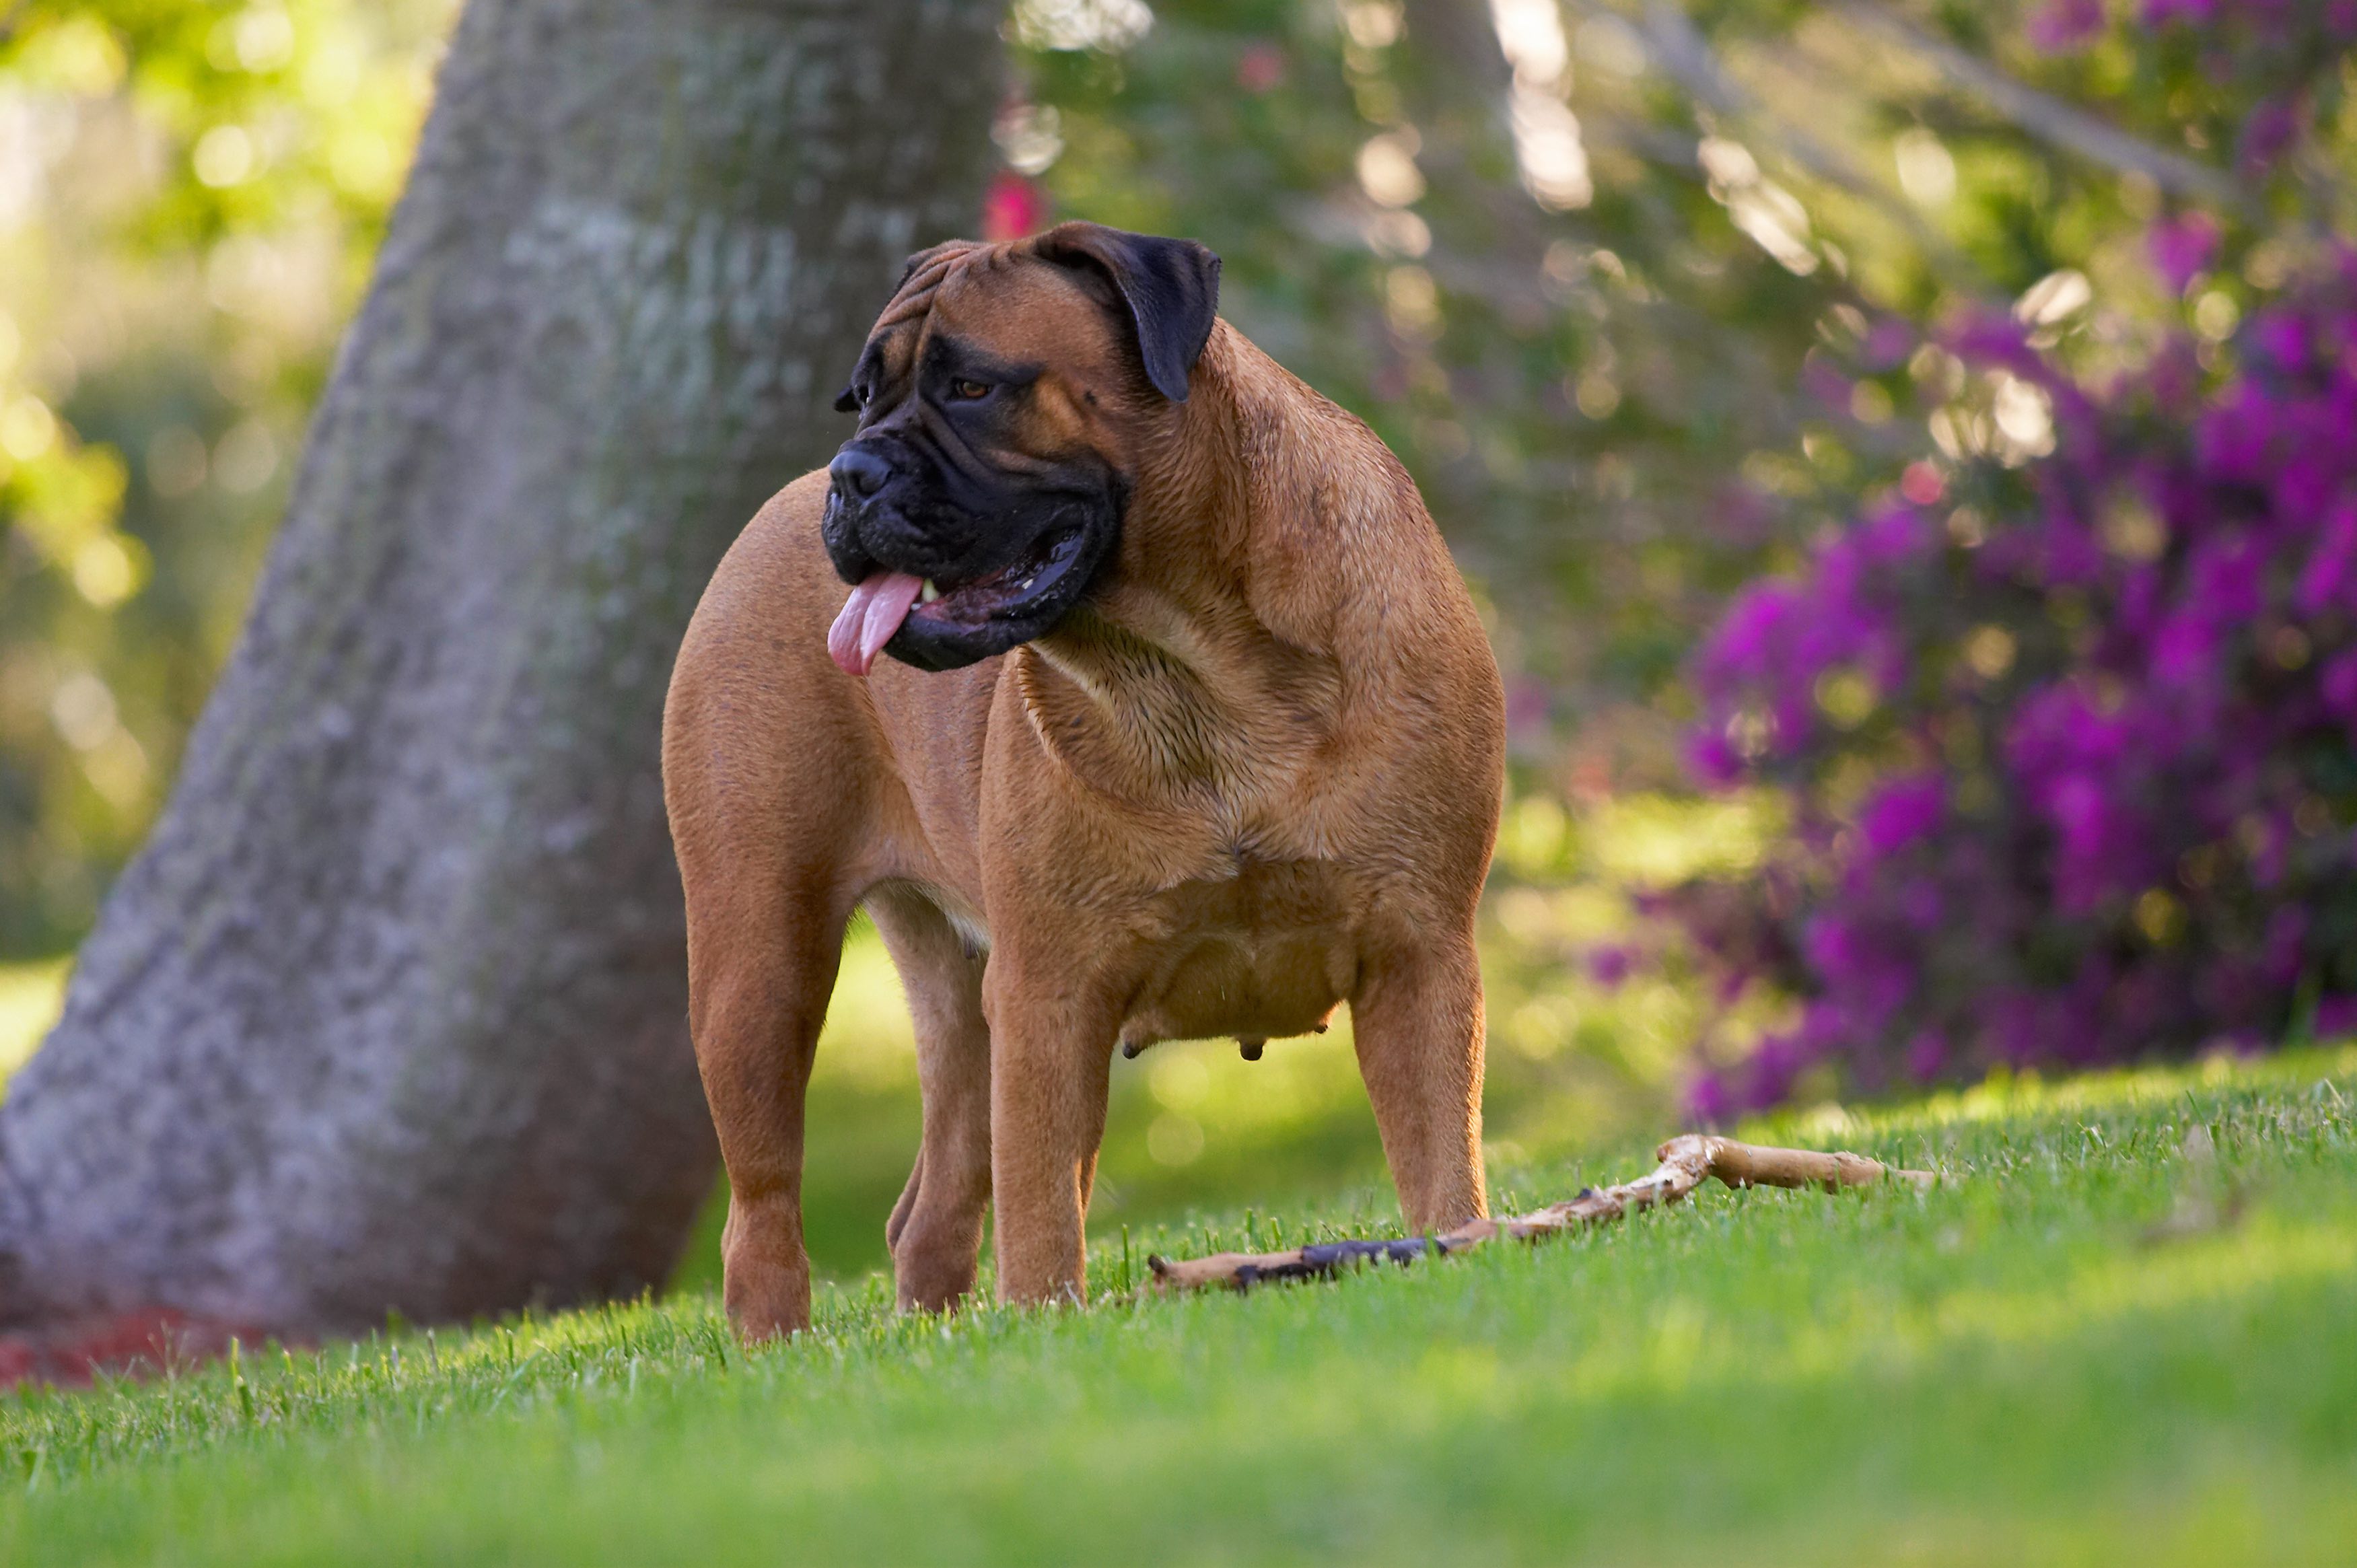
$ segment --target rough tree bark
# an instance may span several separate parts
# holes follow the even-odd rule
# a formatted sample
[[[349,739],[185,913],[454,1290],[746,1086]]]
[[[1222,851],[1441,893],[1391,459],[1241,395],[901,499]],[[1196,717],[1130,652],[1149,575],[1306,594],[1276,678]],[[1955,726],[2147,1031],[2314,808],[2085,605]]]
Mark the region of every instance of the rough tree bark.
[[[715,1149],[685,1032],[683,918],[657,776],[660,708],[673,652],[697,596],[733,533],[780,482],[826,459],[844,423],[827,408],[906,252],[974,226],[999,81],[996,0],[471,0],[456,32],[409,187],[325,399],[247,629],[196,733],[168,808],[83,949],[61,1023],[0,1105],[0,1325],[161,1307],[296,1334],[608,1295],[662,1281],[711,1178]]]

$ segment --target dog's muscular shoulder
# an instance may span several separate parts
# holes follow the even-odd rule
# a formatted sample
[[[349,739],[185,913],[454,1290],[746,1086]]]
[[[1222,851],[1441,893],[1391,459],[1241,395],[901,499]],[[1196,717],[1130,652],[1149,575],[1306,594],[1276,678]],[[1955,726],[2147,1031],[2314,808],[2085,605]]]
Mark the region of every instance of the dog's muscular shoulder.
[[[909,857],[899,850],[928,838],[910,793],[947,811],[936,832],[957,882],[970,886],[980,871],[971,849],[981,747],[1001,660],[933,675],[892,663],[864,682],[845,678],[827,657],[826,630],[845,598],[819,538],[829,476],[822,469],[794,480],[766,502],[726,552],[691,621],[677,660],[666,709],[663,759],[666,794],[678,854],[724,863],[781,831],[799,845],[827,843],[853,852],[850,864],[825,869],[823,880],[860,884],[899,875]]]

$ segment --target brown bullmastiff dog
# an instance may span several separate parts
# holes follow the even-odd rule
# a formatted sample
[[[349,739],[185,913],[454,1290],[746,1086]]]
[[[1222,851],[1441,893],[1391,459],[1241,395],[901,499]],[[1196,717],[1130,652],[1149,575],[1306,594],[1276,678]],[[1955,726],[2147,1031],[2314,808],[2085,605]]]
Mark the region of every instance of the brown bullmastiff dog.
[[[912,258],[839,403],[859,424],[829,468],[791,483],[756,516],[718,568],[687,633],[669,693],[663,746],[667,802],[688,905],[692,1031],[730,1184],[724,1248],[727,1310],[751,1338],[805,1327],[812,1303],[800,1208],[806,1085],[848,918],[866,906],[905,982],[918,1036],[922,1144],[887,1230],[903,1305],[946,1309],[974,1285],[985,1207],[995,1197],[997,1292],[1012,1303],[1082,1299],[1085,1224],[1114,1055],[1173,1038],[1298,1036],[1350,1004],[1358,1058],[1407,1222],[1435,1231],[1486,1211],[1480,1136],[1484,1024],[1474,924],[1501,800],[1501,680],[1473,605],[1406,471],[1369,429],[1296,380],[1215,316],[1219,259],[1200,245],[1073,222],[1010,244],[947,243]]]

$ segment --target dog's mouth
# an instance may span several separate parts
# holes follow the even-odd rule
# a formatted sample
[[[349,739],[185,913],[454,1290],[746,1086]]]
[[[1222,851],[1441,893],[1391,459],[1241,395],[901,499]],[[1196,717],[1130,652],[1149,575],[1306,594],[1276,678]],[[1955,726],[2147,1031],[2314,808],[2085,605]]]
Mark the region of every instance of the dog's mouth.
[[[961,581],[881,567],[856,585],[829,632],[829,651],[847,673],[864,677],[885,650],[920,669],[952,669],[1006,650],[1048,630],[1078,596],[1103,552],[1096,531],[1083,524],[1049,532],[1025,555],[994,570]]]
[[[1028,557],[965,582],[924,581],[911,614],[921,621],[952,626],[977,627],[990,620],[1021,615],[1045,596],[1052,594],[1082,556],[1084,530],[1074,526],[1049,538]]]

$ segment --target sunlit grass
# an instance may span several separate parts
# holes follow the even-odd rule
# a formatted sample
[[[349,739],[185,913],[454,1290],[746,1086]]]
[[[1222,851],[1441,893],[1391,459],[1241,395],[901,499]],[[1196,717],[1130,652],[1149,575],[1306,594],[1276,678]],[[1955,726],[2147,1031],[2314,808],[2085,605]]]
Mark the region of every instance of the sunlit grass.
[[[2110,1069],[2050,1079],[2031,1072],[1996,1074],[1969,1089],[1937,1093],[1878,1119],[1885,1127],[1993,1120],[2048,1112],[2130,1106],[2184,1095],[2192,1084],[2214,1090],[2283,1069],[2241,1064],[2222,1052],[2187,1067],[2161,1065]],[[2310,1093],[2344,1107],[2341,1086],[2357,1074],[2357,1042],[2343,1041],[2298,1053],[2290,1058],[2298,1074],[2315,1073]],[[1803,1125],[1832,1116],[1836,1129],[1844,1122],[1838,1107],[1801,1113]]]
[[[2357,1051],[2345,1047],[2266,1060],[1998,1087],[1886,1110],[1799,1112],[1751,1128],[1934,1165],[1947,1179],[1931,1193],[1725,1192],[1592,1236],[1239,1297],[1129,1300],[1119,1228],[1099,1227],[1091,1272],[1104,1301],[1085,1312],[972,1311],[947,1320],[894,1316],[879,1280],[824,1290],[815,1334],[750,1353],[735,1346],[708,1295],[310,1349],[245,1348],[238,1360],[150,1384],[0,1400],[0,1559],[12,1562],[1285,1561],[2166,1563],[2346,1561],[2357,1520]],[[1287,1196],[1272,1181],[1254,1207],[1131,1227],[1128,1277],[1145,1254],[1382,1227],[1378,1211]],[[1635,1143],[1516,1172],[1523,1202],[1644,1166]]]

